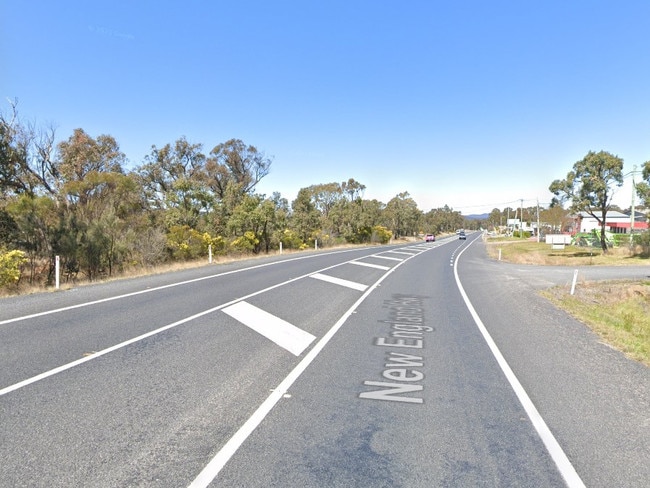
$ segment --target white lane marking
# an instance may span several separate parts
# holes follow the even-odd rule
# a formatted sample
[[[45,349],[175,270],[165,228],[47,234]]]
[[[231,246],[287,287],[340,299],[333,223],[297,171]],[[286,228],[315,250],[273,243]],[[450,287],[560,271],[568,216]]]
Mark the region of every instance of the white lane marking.
[[[470,246],[465,246],[454,262],[454,272],[456,283],[465,303],[482,335],[527,414],[569,488],[586,488],[583,482],[544,420],[498,348],[470,301],[460,281],[457,268],[460,257]]]
[[[334,277],[320,273],[316,273],[309,276],[313,278],[324,281],[342,286],[361,291],[364,291],[368,288],[367,285],[339,278]]]
[[[411,252],[399,251],[385,251],[388,253],[399,254],[411,256],[418,254],[420,252],[415,253]]]
[[[364,248],[335,251],[316,255],[302,256],[261,264],[239,269],[188,280],[129,293],[91,301],[32,314],[13,318],[0,321],[0,325],[2,325],[61,312],[112,301],[170,288],[216,278],[242,272],[279,264],[329,255],[369,249],[365,246]]]
[[[299,280],[305,278],[312,273],[307,273],[257,291],[204,311],[133,338],[90,355],[47,371],[10,386],[0,389],[0,396],[29,385],[92,360],[141,340],[195,319],[207,314],[220,310],[239,301],[244,300]],[[38,316],[70,309],[78,308],[92,303],[88,303],[33,315]],[[325,271],[339,266],[345,263],[338,263],[338,264],[324,268],[320,271]],[[239,269],[219,275],[214,275],[213,277],[225,275],[240,271]],[[123,296],[135,295],[154,290],[150,289],[142,292],[138,292]],[[108,301],[121,297],[115,297],[108,299],[100,300],[97,302]],[[175,286],[182,283],[172,285],[168,285],[158,288],[159,289]],[[265,266],[267,264],[256,266],[246,269],[252,269]],[[183,283],[195,281],[200,281],[207,278],[201,278]],[[29,317],[23,317],[15,320],[21,320]]]
[[[303,352],[316,337],[309,333],[276,316],[269,313],[244,301],[242,301],[223,309],[223,312],[227,314],[243,324],[297,356]]]
[[[7,387],[0,389],[0,396],[1,396],[26,386],[77,366],[142,340],[154,335],[205,315],[220,309],[226,305],[223,305],[207,310],[149,332],[102,350],[83,357],[79,359],[50,370]]]
[[[397,261],[399,262],[404,261],[404,258],[400,258],[385,256],[378,254],[373,254],[375,255],[371,255],[371,257],[387,260]]]
[[[367,267],[383,270],[387,270],[391,267],[375,264],[354,260],[349,262],[350,264]]]
[[[223,446],[192,482],[188,488],[204,488],[208,487],[227,463],[251,434],[256,429],[293,384],[302,374],[359,306],[371,293],[383,281],[400,266],[411,258],[407,258],[390,269],[384,274],[372,285],[366,291],[313,347],[298,364],[272,392],[251,416]]]

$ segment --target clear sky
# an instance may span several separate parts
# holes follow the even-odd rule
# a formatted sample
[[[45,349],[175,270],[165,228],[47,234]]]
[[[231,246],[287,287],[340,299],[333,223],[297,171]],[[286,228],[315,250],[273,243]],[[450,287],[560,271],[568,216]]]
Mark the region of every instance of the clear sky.
[[[6,99],[17,99],[20,116],[39,125],[54,123],[59,141],[67,139],[78,126],[94,137],[104,133],[114,136],[133,167],[140,164],[153,145],[159,147],[185,136],[190,142],[203,144],[205,153],[230,138],[239,138],[273,158],[271,172],[256,190],[269,195],[276,190],[291,202],[301,187],[353,178],[367,187],[364,197],[385,202],[407,190],[423,211],[448,205],[466,215],[504,207],[550,203],[549,183],[564,176],[590,150],[605,150],[624,158],[626,174],[650,158],[650,2],[646,0],[551,0],[537,1],[515,0],[371,0],[103,1],[44,1],[0,0],[0,108],[9,109]],[[631,204],[630,177],[615,199],[624,209]]]

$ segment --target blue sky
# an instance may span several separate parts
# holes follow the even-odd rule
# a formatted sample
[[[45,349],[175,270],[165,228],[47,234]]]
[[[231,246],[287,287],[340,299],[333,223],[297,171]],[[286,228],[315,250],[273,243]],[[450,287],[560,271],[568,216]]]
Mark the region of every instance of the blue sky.
[[[273,158],[271,172],[256,189],[268,195],[277,190],[291,202],[301,187],[355,179],[367,186],[365,197],[385,201],[406,190],[424,211],[448,205],[466,215],[504,207],[550,203],[549,183],[564,176],[590,150],[605,150],[624,158],[626,173],[650,159],[650,1],[632,1],[480,1],[396,0],[260,1],[108,2],[0,0],[0,107],[7,111],[6,99],[17,99],[21,118],[41,124],[55,124],[58,140],[67,139],[78,126],[94,137],[105,133],[115,137],[133,167],[140,164],[153,145],[159,147],[185,136],[190,142],[203,143],[205,152],[231,138],[239,138]],[[615,199],[624,208],[631,204],[631,177]]]

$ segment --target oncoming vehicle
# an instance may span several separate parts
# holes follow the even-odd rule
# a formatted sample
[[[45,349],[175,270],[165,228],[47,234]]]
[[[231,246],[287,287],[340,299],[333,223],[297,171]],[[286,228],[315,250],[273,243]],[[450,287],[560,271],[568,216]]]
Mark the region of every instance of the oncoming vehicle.
[[[426,234],[425,239],[426,242],[435,242],[435,236],[432,234]]]
[[[459,238],[459,239],[466,240],[466,236],[465,232],[461,230],[458,234]]]

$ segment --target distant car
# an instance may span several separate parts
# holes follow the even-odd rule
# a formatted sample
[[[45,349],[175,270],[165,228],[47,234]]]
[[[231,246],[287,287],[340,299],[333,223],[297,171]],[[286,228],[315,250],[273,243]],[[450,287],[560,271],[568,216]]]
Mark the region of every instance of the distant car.
[[[459,239],[466,240],[466,235],[464,231],[461,231],[458,233]]]
[[[427,234],[425,237],[425,241],[428,242],[435,242],[435,235],[431,234]]]

